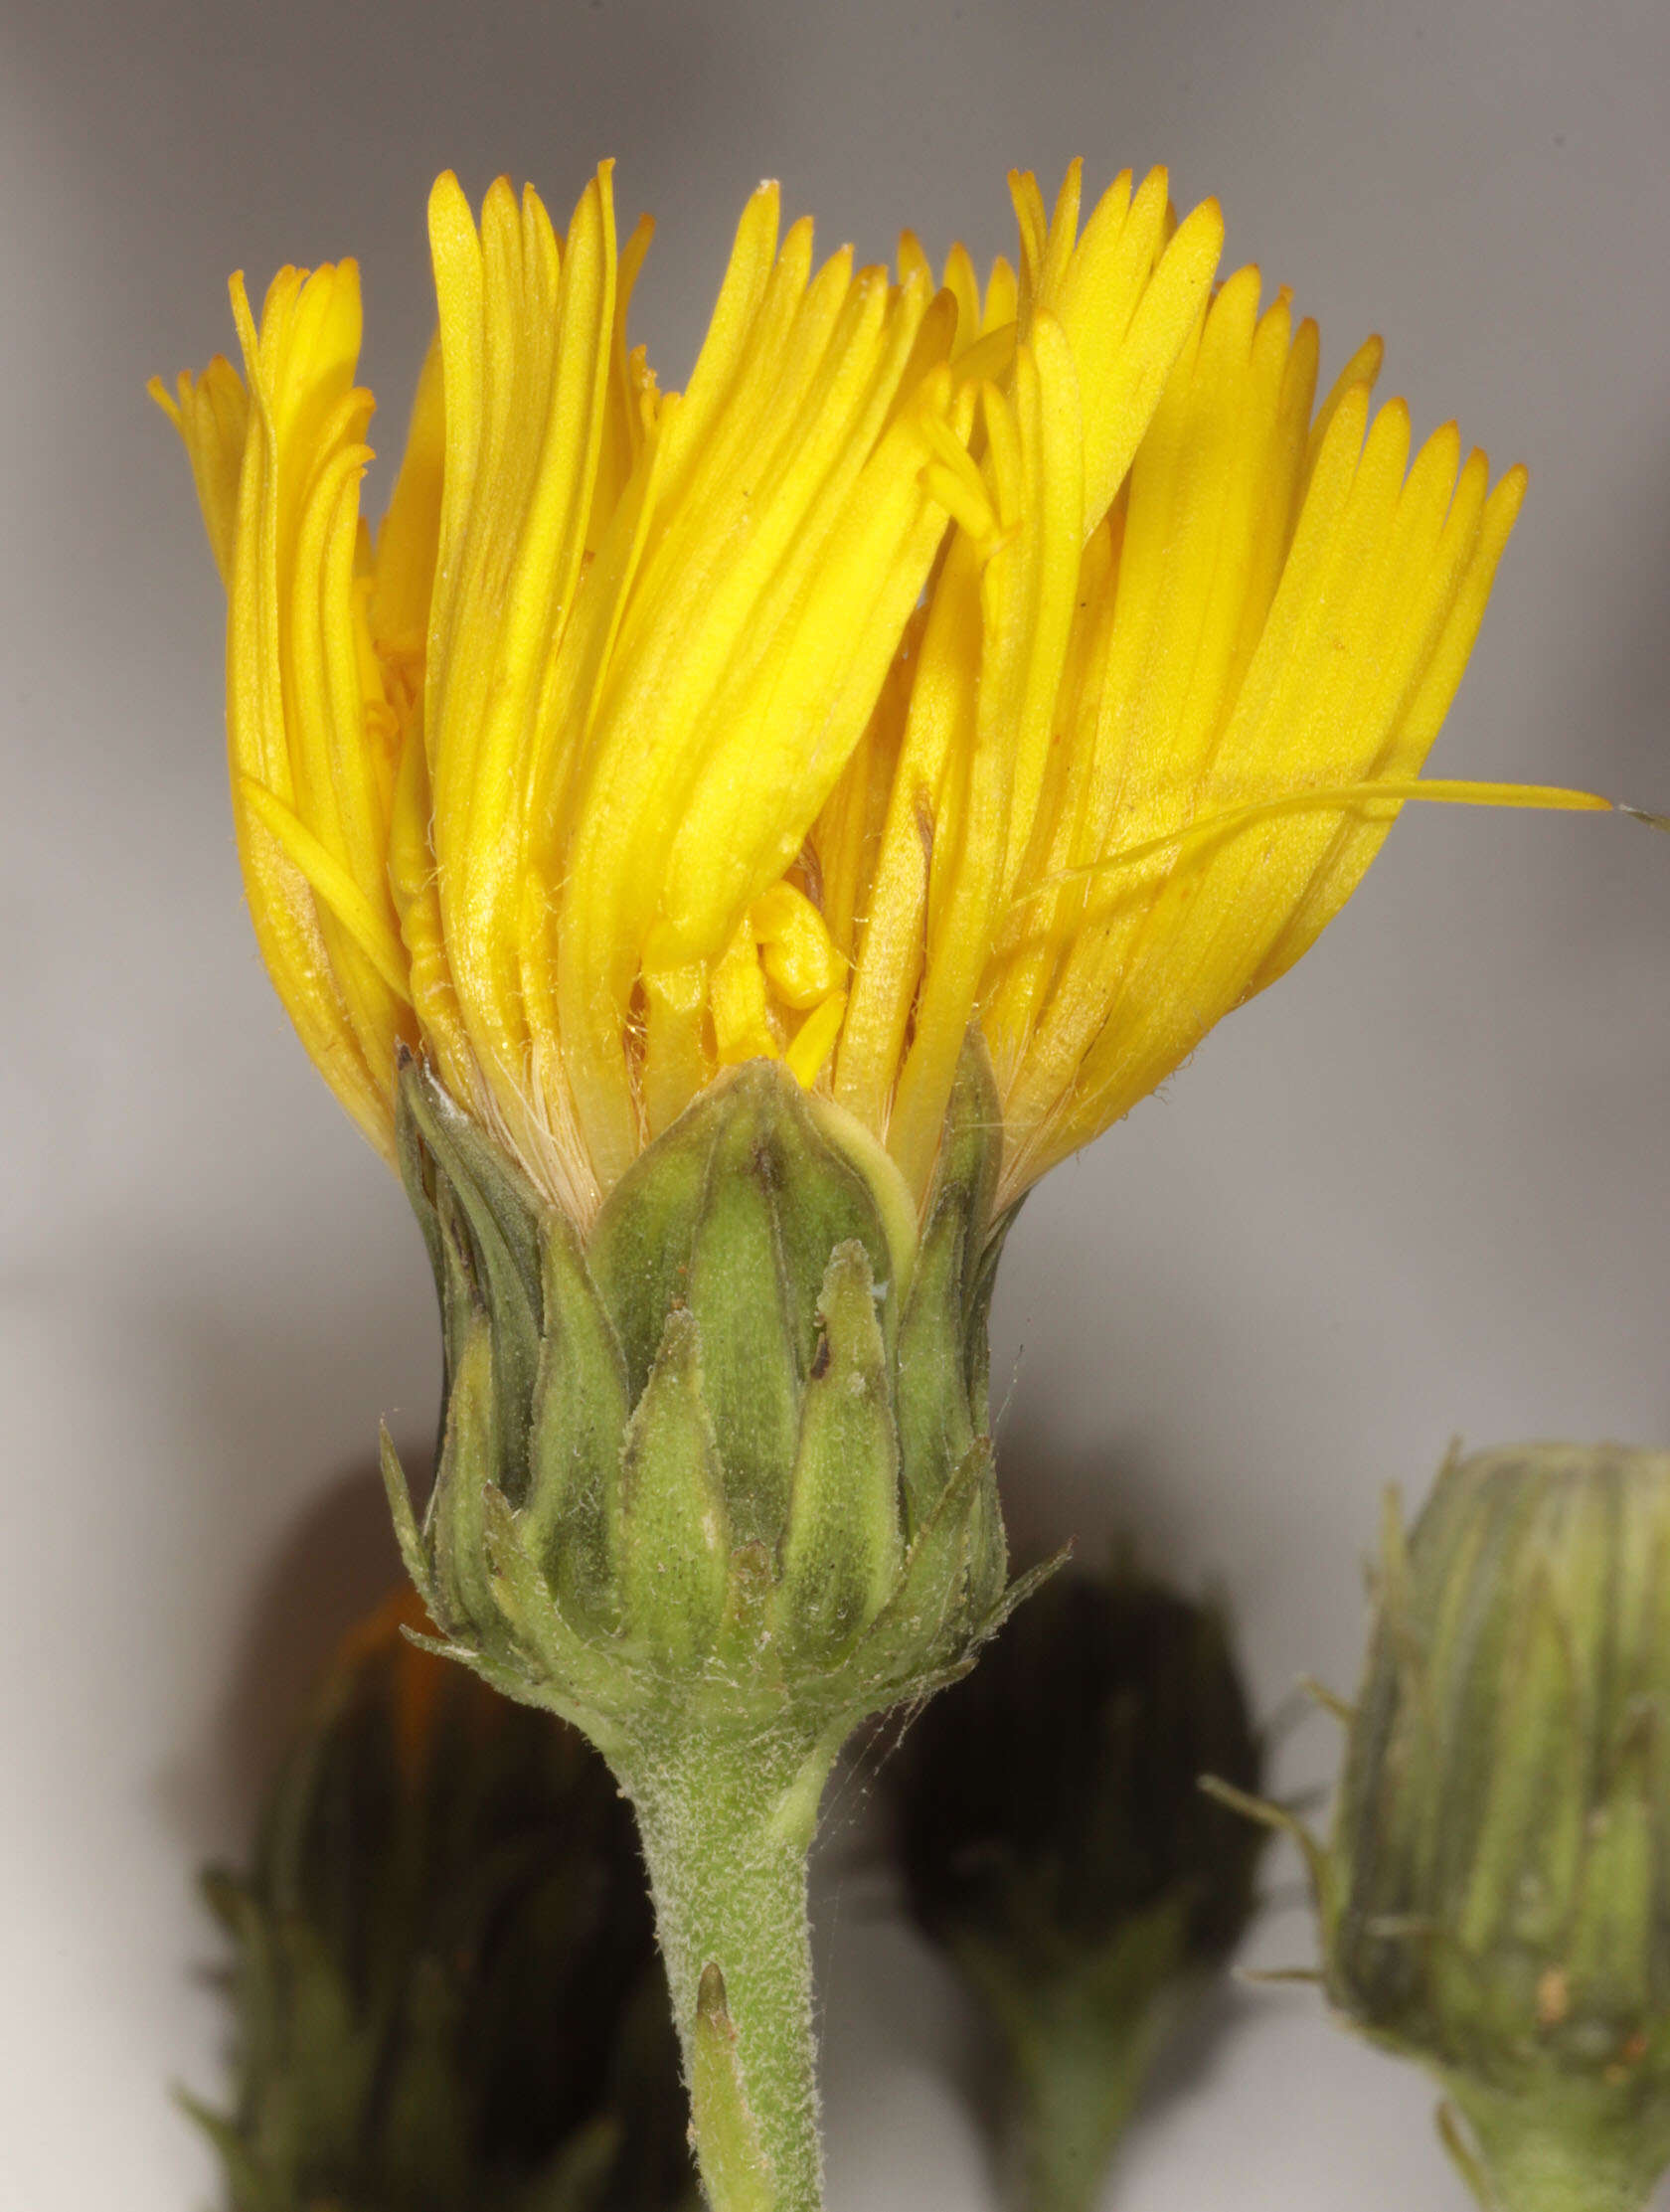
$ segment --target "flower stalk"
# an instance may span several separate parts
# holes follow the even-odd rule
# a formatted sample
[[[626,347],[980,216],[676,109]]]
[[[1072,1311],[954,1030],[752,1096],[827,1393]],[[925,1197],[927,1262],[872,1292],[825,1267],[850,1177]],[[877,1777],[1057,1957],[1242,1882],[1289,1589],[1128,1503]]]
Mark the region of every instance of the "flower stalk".
[[[813,2212],[821,2202],[821,2158],[806,1899],[806,1866],[821,1790],[839,1745],[804,1743],[792,1729],[758,1731],[720,1715],[715,1726],[676,1729],[678,1740],[629,1759],[623,1782],[636,1812],[691,2095],[693,2136],[712,2212]]]
[[[1071,1982],[1025,1993],[1024,2008],[1004,2036],[1013,2081],[1017,2200],[1029,2212],[1095,2212],[1114,2150],[1133,2115],[1168,2022],[1149,2002],[1149,1981],[1176,1969],[1176,1957],[1163,1954],[1134,1982],[1125,2003],[1110,2007],[1100,1989],[1082,1990]]]

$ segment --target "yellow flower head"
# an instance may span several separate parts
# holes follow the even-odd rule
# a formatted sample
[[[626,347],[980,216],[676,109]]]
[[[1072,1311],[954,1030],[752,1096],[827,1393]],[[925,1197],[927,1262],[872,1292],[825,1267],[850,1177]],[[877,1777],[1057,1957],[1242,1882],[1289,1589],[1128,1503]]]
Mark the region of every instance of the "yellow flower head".
[[[605,163],[560,242],[538,197],[495,184],[476,223],[451,174],[429,200],[438,324],[392,502],[374,541],[358,511],[373,398],[355,385],[361,294],[353,261],[274,278],[258,326],[233,277],[244,377],[222,358],[160,398],[184,437],[229,601],[228,724],[239,847],[260,948],[307,1047],[360,1124],[390,1152],[397,1045],[423,1050],[455,1097],[582,1222],[641,1149],[729,1065],[765,1054],[859,1119],[922,1195],[966,1030],[982,1025],[1005,1110],[1004,1199],[1153,1091],[1219,1019],[1296,960],[1351,893],[1406,797],[1503,796],[1482,786],[1415,783],[1462,672],[1524,485],[1442,428],[1413,457],[1404,404],[1371,410],[1379,341],[1363,347],[1316,409],[1317,333],[1246,268],[1214,287],[1223,224],[1211,201],[1177,223],[1162,172],[1117,180],[1081,227],[1077,163],[1050,217],[1032,176],[1013,178],[1021,254],[980,282],[960,246],[936,274],[908,235],[897,277],[840,254],[816,267],[807,221],[780,235],[776,186],[751,198],[688,390],[662,395],[625,327],[649,224],[618,245]]]

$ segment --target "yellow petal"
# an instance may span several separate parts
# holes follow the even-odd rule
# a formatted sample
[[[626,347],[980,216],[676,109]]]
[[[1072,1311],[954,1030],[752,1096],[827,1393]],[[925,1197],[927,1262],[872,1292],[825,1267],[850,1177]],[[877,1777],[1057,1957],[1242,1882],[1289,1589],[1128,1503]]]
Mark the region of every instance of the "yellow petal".
[[[316,901],[313,887],[273,829],[248,802],[250,788],[266,793],[353,874],[342,843],[342,800],[364,796],[366,729],[355,626],[364,617],[354,580],[354,488],[364,456],[359,439],[371,403],[352,387],[360,324],[357,268],[348,263],[311,274],[284,269],[269,288],[258,333],[239,278],[232,300],[244,348],[251,414],[229,587],[228,731],[240,851],[251,916],[270,974],[312,1056],[362,1125],[386,1151],[392,1148],[393,1042],[405,1025],[400,999],[335,910]],[[381,866],[357,889],[370,903],[387,898]]]
[[[1085,433],[1084,521],[1086,534],[1103,518],[1158,404],[1164,383],[1208,293],[1222,248],[1224,222],[1216,201],[1204,202],[1165,244],[1166,174],[1156,170],[1146,180],[1126,213],[1117,190],[1098,208],[1049,303],[1057,311],[1079,367]]]
[[[151,378],[146,390],[174,423],[190,461],[210,545],[223,586],[228,585],[233,562],[239,491],[248,431],[249,402],[243,381],[225,356],[216,356],[199,378],[184,370],[177,379],[177,396],[171,396],[160,378]]]
[[[442,360],[438,332],[426,352],[415,399],[403,462],[377,541],[372,618],[380,642],[405,642],[422,648],[426,635],[439,537],[445,445],[445,426]]]
[[[514,1097],[527,1078],[530,1046],[521,986],[522,867],[543,704],[554,677],[585,551],[608,397],[616,262],[607,165],[583,194],[562,253],[538,197],[528,192],[519,204],[503,180],[487,195],[478,239],[453,186],[437,186],[432,225],[445,391],[446,473],[423,718],[433,796],[433,844],[442,923],[458,1007],[477,1059]],[[454,470],[469,494],[454,496]]]
[[[761,953],[761,962],[769,981],[786,1006],[802,1011],[814,1008],[838,989],[845,968],[817,907],[793,885],[780,881],[755,900],[750,912],[750,931]]]
[[[765,980],[751,933],[743,928],[714,967],[711,984],[711,1005],[719,1065],[732,1067],[756,1057],[779,1058],[781,1049],[771,1025]]]
[[[438,320],[376,550],[358,510],[372,401],[355,383],[361,312],[355,264],[275,276],[257,325],[234,280],[244,376],[223,360],[154,394],[181,433],[228,597],[228,740],[241,861],[262,956],[308,1048],[363,1126],[389,1151],[396,1048],[420,1045],[451,1092],[583,1225],[642,1148],[732,1063],[779,1057],[855,1143],[889,1148],[901,1191],[921,1204],[964,1037],[983,1026],[1005,1119],[1000,1203],[1166,1079],[1214,1023],[1297,959],[1349,896],[1407,802],[1600,805],[1583,795],[1422,774],[1462,673],[1523,489],[1444,427],[1413,453],[1408,409],[1370,406],[1382,348],[1368,340],[1315,407],[1318,333],[1247,268],[1215,286],[1223,220],[1210,200],[1179,223],[1164,170],[1119,178],[1086,213],[1076,161],[1049,209],[1035,176],[1011,177],[1020,252],[981,282],[960,245],[936,281],[921,240],[903,234],[896,274],[814,255],[809,222],[781,228],[774,184],[749,199],[687,391],[663,396],[626,319],[651,225],[618,242],[605,162],[559,240],[537,195],[495,183],[476,218],[449,174],[429,200]]]

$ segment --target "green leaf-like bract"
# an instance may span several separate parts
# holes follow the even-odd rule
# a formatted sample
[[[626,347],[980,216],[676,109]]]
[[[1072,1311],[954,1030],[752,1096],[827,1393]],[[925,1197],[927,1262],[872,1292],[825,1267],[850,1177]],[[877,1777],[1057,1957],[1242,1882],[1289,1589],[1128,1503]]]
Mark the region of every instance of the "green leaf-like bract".
[[[797,1732],[820,1738],[960,1671],[1006,1612],[1004,1543],[988,1433],[985,1337],[992,1274],[1006,1224],[992,1215],[1001,1131],[982,1047],[966,1050],[918,1249],[901,1262],[880,1193],[783,1068],[755,1061],[713,1088],[649,1148],[610,1195],[584,1241],[416,1061],[401,1076],[401,1161],[436,1272],[445,1346],[445,1395],[436,1480],[420,1529],[397,1494],[410,1566],[445,1644],[508,1693],[577,1718],[611,1755],[640,1715],[722,1695],[730,1711],[795,1712]]]

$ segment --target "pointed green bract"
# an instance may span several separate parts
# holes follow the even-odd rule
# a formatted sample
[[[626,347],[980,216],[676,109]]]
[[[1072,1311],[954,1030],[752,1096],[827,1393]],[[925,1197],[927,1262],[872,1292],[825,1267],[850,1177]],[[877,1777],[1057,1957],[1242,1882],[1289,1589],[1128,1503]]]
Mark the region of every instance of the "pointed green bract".
[[[999,1104],[984,1053],[970,1047],[961,1060],[901,1327],[898,1361],[907,1511],[912,1532],[920,1527],[978,1438],[986,1434],[986,1327],[991,1279],[1006,1223],[998,1224],[992,1214],[1001,1151]],[[945,1358],[946,1327],[952,1315],[962,1355],[955,1364]]]
[[[771,2212],[772,2196],[769,2171],[742,2075],[736,2029],[729,2015],[724,1977],[716,1964],[709,1962],[699,1981],[691,2094],[699,2131],[713,2147],[713,2164],[718,2168],[716,2192],[737,2212]]]
[[[716,1638],[726,1596],[730,1540],[719,1448],[705,1395],[696,1324],[688,1309],[676,1308],[668,1315],[662,1343],[643,1393],[629,1421],[622,1451],[618,1547],[622,1615],[632,1635],[659,1661],[685,1672],[707,1657]]]
[[[617,1333],[592,1286],[580,1246],[568,1221],[553,1213],[544,1220],[542,1288],[545,1325],[531,1414],[529,1482],[525,1545],[567,1611],[588,1626],[610,1631],[620,1624],[614,1586],[622,1446],[629,1409],[626,1368]]]
[[[417,1081],[410,1062],[402,1092],[410,1106],[409,1125],[402,1133],[400,1154],[414,1205],[425,1230],[432,1263],[438,1250],[437,1279],[449,1367],[457,1338],[478,1310],[491,1316],[493,1373],[501,1441],[499,1463],[508,1496],[518,1504],[525,1493],[528,1415],[539,1355],[543,1307],[537,1203],[519,1170],[456,1107],[439,1086]]]
[[[779,1100],[775,1084],[758,1085],[746,1076],[728,1087],[729,1110],[717,1114],[703,1203],[694,1227],[687,1293],[690,1314],[700,1331],[702,1387],[716,1433],[724,1438],[725,1484],[739,1540],[773,1542],[785,1519],[808,1347],[802,1345],[778,1220],[787,1100]]]
[[[903,1546],[898,1436],[890,1401],[888,1356],[877,1310],[870,1256],[855,1240],[836,1248],[830,1259],[819,1306],[820,1332],[805,1388],[790,1510],[782,1547],[785,1609],[794,1636],[806,1649],[836,1653],[876,1617],[897,1580]]]

